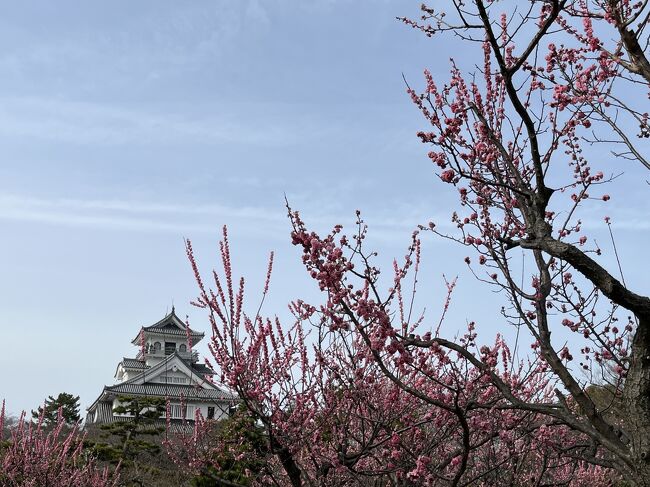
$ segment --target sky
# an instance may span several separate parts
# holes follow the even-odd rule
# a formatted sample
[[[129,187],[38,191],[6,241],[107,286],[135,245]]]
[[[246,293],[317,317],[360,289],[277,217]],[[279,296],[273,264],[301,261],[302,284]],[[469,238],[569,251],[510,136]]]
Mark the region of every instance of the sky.
[[[118,361],[137,352],[130,342],[140,328],[160,320],[174,305],[179,316],[188,316],[193,328],[210,333],[203,313],[189,304],[198,291],[184,252],[184,238],[192,239],[203,271],[216,267],[221,226],[228,224],[236,273],[247,277],[249,306],[256,309],[269,251],[277,253],[271,291],[264,309],[267,315],[286,315],[286,302],[298,298],[319,302],[318,291],[301,267],[299,251],[291,246],[284,199],[301,212],[309,226],[323,233],[339,222],[349,228],[359,208],[370,227],[369,243],[384,264],[403,256],[414,227],[427,221],[448,222],[454,198],[451,188],[438,182],[416,133],[424,122],[406,94],[403,76],[421,86],[424,67],[446,79],[449,57],[466,54],[451,38],[429,39],[395,20],[395,16],[418,16],[419,3],[394,0],[199,0],[180,2],[169,0],[23,2],[0,1],[0,276],[0,327],[2,339],[0,394],[12,414],[36,408],[46,396],[66,392],[79,395],[85,409],[112,380]],[[478,316],[487,337],[503,331],[498,302],[489,289],[477,284],[461,264],[466,251],[429,235],[424,243],[422,303],[436,324],[444,297],[444,277],[460,279],[448,319],[452,331]],[[627,164],[613,191],[608,213],[613,218],[628,283],[648,290],[643,265],[649,232],[647,190],[637,184],[643,172]],[[593,232],[603,232],[601,209],[592,210]],[[618,204],[615,191],[627,197]]]

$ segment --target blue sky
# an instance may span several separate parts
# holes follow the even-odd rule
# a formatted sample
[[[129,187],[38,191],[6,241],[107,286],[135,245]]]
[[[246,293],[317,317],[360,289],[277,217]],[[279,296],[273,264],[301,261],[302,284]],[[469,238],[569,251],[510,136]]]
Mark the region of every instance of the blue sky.
[[[418,15],[419,2],[320,0],[218,0],[185,2],[152,0],[99,2],[43,1],[3,2],[0,20],[0,215],[3,236],[0,240],[0,293],[2,341],[0,392],[11,412],[36,408],[45,396],[64,391],[80,395],[85,408],[109,382],[119,360],[136,352],[129,342],[140,327],[158,321],[174,303],[180,315],[188,314],[195,328],[208,332],[200,312],[188,306],[197,291],[184,254],[183,238],[192,238],[205,271],[217,263],[216,245],[222,224],[230,228],[237,272],[249,276],[253,294],[262,282],[268,251],[276,250],[277,260],[267,314],[284,314],[286,301],[298,297],[317,300],[317,293],[300,266],[298,252],[289,243],[284,194],[314,228],[324,232],[336,223],[350,224],[358,207],[371,227],[370,245],[380,251],[382,262],[403,254],[413,227],[430,220],[448,221],[449,205],[455,199],[449,188],[436,181],[424,148],[414,135],[424,124],[406,95],[401,73],[418,84],[424,67],[445,78],[448,57],[466,55],[450,38],[428,39],[395,20],[396,15]],[[430,238],[425,244],[425,282],[421,299],[436,321],[444,296],[442,274],[461,278],[450,320],[457,324],[499,308],[490,291],[477,285],[462,268],[463,250]],[[607,213],[614,216],[631,283],[647,286],[640,261],[649,231],[647,188],[629,189],[643,173],[631,165],[616,185],[629,199],[618,205],[615,192]],[[491,338],[502,326],[496,313],[493,320],[483,319],[485,334]],[[601,210],[594,210],[593,222],[600,221]]]

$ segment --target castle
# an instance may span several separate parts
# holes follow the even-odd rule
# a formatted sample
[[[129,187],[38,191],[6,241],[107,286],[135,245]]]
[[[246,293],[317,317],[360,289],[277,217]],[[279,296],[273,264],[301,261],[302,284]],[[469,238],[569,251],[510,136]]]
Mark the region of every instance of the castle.
[[[99,396],[87,409],[86,424],[102,424],[129,419],[124,415],[115,414],[113,409],[118,406],[120,396],[136,396],[159,397],[169,401],[169,413],[173,422],[178,423],[184,420],[193,421],[198,410],[203,418],[217,420],[228,416],[230,409],[239,402],[237,396],[219,387],[212,382],[213,371],[205,365],[198,363],[198,353],[192,350],[192,346],[198,343],[205,335],[189,328],[175,313],[173,306],[172,311],[161,320],[151,326],[143,327],[132,341],[133,345],[139,346],[140,350],[135,358],[123,358],[117,366],[115,374],[116,384],[105,387]]]

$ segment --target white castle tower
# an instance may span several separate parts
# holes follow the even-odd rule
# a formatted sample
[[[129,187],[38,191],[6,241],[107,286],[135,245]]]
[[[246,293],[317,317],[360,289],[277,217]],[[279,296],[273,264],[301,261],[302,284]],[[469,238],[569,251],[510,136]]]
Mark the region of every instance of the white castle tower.
[[[131,342],[141,349],[135,358],[123,358],[116,368],[115,377],[117,383],[105,387],[97,399],[88,407],[86,423],[108,423],[116,421],[128,420],[128,416],[114,414],[113,408],[118,406],[118,396],[138,396],[159,397],[170,401],[170,411],[172,422],[177,423],[184,419],[193,421],[198,410],[205,419],[220,419],[227,416],[230,410],[238,401],[237,396],[214,385],[210,378],[215,374],[208,366],[198,363],[198,353],[192,351],[191,347],[203,339],[204,335],[191,329],[177,317],[173,306],[171,313],[153,325],[141,328],[139,334]]]

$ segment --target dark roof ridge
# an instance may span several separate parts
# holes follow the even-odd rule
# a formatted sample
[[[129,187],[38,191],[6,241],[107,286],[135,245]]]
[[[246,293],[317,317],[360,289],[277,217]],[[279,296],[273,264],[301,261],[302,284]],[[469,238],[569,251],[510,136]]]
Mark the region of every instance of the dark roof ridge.
[[[180,335],[187,334],[187,330],[189,330],[189,334],[194,337],[204,338],[205,333],[196,331],[187,326],[176,314],[174,308],[172,308],[172,312],[167,314],[167,315],[157,322],[151,325],[141,327],[140,331],[132,341],[133,344],[136,344],[140,338],[140,333],[148,331],[164,334],[169,331],[163,330],[169,325],[174,325],[178,330],[178,332],[169,334]]]

